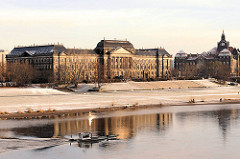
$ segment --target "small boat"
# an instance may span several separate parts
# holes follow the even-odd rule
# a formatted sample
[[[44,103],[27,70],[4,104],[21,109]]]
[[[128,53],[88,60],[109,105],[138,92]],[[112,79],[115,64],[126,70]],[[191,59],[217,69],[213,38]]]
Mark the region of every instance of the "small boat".
[[[107,140],[119,140],[119,138],[116,138],[120,135],[107,135]]]
[[[77,139],[72,139],[72,138],[68,141],[73,142],[73,141],[82,142],[86,142],[97,143],[102,141],[115,140],[120,140],[116,137],[119,135],[115,135],[99,136],[94,136],[92,133],[88,132],[82,132],[84,133],[79,133],[79,138]]]
[[[79,133],[79,137],[78,141],[90,141],[94,139],[92,135],[93,134],[89,132],[85,132],[83,133]]]
[[[100,136],[102,137],[97,136],[93,136],[93,134],[89,132],[84,132],[86,133],[79,133],[79,139],[76,140],[79,142],[99,142],[106,139],[107,138]]]

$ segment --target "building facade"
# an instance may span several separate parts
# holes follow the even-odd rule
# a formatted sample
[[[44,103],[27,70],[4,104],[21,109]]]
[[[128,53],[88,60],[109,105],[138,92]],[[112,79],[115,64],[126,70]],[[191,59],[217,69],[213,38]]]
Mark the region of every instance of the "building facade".
[[[7,64],[6,63],[6,56],[9,52],[6,50],[0,50],[0,63],[3,65]]]
[[[162,48],[148,49],[135,49],[133,45],[128,41],[107,40],[103,40],[98,43],[96,49],[95,47],[95,52],[99,55],[101,68],[104,72],[105,78],[109,78],[109,79],[117,77],[129,78],[148,79],[150,78],[154,79],[159,78],[170,78],[172,71],[172,57],[166,50]]]
[[[76,80],[79,81],[95,81],[100,78],[105,79],[123,78],[124,79],[153,79],[170,78],[172,74],[172,57],[164,48],[144,49],[135,49],[133,45],[129,41],[111,40],[101,40],[93,50],[89,49],[68,49],[61,45],[50,45],[40,46],[20,47],[14,48],[7,56],[7,63],[9,64],[16,62],[27,62],[33,66],[38,72],[37,81],[44,81],[67,82]]]
[[[6,50],[0,50],[0,82],[4,82],[5,81],[6,73],[6,56],[9,52]]]
[[[204,72],[208,72],[206,71],[212,69],[213,71],[221,68],[220,72],[228,72],[230,77],[231,76],[239,76],[239,57],[240,53],[239,49],[231,47],[229,42],[227,41],[226,40],[225,36],[224,31],[223,31],[220,42],[217,43],[217,47],[215,47],[209,51],[198,54],[198,53],[193,54],[191,53],[186,53],[182,50],[177,53],[174,60],[174,67],[176,76],[185,76],[192,73],[196,76],[203,76]],[[209,73],[210,77],[212,74]]]

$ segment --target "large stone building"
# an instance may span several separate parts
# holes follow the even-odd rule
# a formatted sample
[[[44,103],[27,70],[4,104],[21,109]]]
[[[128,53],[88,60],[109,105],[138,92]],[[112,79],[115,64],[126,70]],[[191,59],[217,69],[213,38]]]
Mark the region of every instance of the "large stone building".
[[[174,64],[175,74],[178,76],[184,76],[192,73],[196,76],[200,76],[209,69],[206,68],[208,67],[214,67],[221,66],[218,64],[221,64],[222,70],[225,71],[229,72],[229,76],[239,76],[239,57],[240,53],[238,49],[231,47],[229,42],[227,41],[226,40],[225,36],[224,31],[223,31],[220,42],[217,43],[217,47],[215,47],[209,51],[198,54],[186,53],[182,50],[177,53],[175,57]],[[214,69],[220,69],[218,68],[211,68]]]
[[[170,78],[172,71],[172,57],[164,48],[144,49],[135,49],[133,45],[129,41],[111,40],[101,40],[94,50],[80,49],[68,49],[61,45],[50,45],[40,46],[20,47],[14,48],[7,56],[7,62],[10,64],[16,62],[27,62],[39,71],[38,72],[37,81],[46,81],[69,82],[74,79],[80,81],[86,80],[87,81],[94,81],[99,78],[104,79],[122,78],[127,79],[153,79]]]

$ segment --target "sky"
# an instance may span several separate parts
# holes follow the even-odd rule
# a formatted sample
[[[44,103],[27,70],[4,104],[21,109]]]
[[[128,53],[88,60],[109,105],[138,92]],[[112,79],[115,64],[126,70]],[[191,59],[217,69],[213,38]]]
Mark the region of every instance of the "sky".
[[[211,49],[216,46],[221,37],[222,31],[224,29],[227,41],[230,41],[230,45],[234,47],[240,48],[240,8],[240,1],[234,0],[144,0],[0,0],[1,11],[0,12],[0,49],[6,49],[10,51],[17,46],[40,45],[56,43],[60,43],[69,48],[83,48],[94,49],[99,41],[103,39],[113,39],[128,40],[133,44],[135,48],[150,48],[163,47],[171,54],[176,54],[179,50],[183,50],[188,53],[200,53]]]

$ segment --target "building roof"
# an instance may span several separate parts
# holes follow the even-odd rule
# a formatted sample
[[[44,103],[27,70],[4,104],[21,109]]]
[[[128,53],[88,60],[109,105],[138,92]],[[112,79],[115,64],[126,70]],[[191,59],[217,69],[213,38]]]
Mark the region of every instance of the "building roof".
[[[58,54],[65,53],[66,55],[75,54],[93,54],[91,55],[102,53],[104,49],[104,53],[109,53],[114,50],[121,48],[122,48],[128,51],[137,55],[148,56],[162,56],[173,57],[163,48],[142,49],[135,50],[135,49],[132,44],[128,41],[112,40],[101,40],[97,45],[97,46],[94,50],[88,49],[67,49],[62,45],[51,45],[37,46],[21,47],[17,47],[12,50],[7,56],[7,57],[11,57],[32,56],[50,56],[54,54]]]
[[[182,50],[180,50],[176,55],[175,57],[178,58],[185,58],[189,55],[187,53]]]
[[[5,55],[9,53],[9,51],[5,50],[0,50],[0,54],[5,54]]]
[[[179,54],[185,54],[186,52],[182,50],[178,51]]]
[[[140,49],[136,50],[136,55],[149,56],[157,56],[158,53],[160,56],[165,56],[163,55],[170,56],[171,56],[165,49],[161,48],[155,48],[153,49]]]
[[[44,46],[38,46],[22,47],[17,47],[12,50],[7,56],[8,57],[16,57],[14,56],[18,57],[21,56],[25,53],[29,54],[31,56],[46,56],[53,55],[53,53],[58,53],[66,51],[66,48],[62,45],[46,45]]]
[[[0,49],[0,52],[3,53],[7,52],[7,50]]]
[[[223,49],[219,54],[218,56],[231,56],[231,52],[227,49]]]
[[[117,47],[121,47],[133,53],[135,53],[135,49],[133,45],[128,41],[114,40],[101,40],[97,45],[95,49],[96,52],[98,53],[102,53],[103,49],[104,50],[110,51],[116,49]]]
[[[189,54],[187,58],[187,60],[194,60],[198,59],[199,55],[200,54]]]
[[[67,49],[66,54],[95,54],[97,53],[93,50],[89,49]]]
[[[97,47],[113,47],[115,48],[121,46],[119,47],[128,48],[134,48],[132,44],[128,41],[114,40],[101,40],[97,45]]]
[[[156,51],[147,51],[137,50],[136,53],[136,55],[147,56],[156,56],[156,54],[157,56]]]
[[[202,54],[201,56],[206,59],[209,60],[214,60],[216,58],[213,56],[209,55],[205,54],[207,55]]]
[[[223,49],[223,50],[219,52],[221,53],[229,53],[231,52],[227,49]]]
[[[209,55],[216,55],[217,53],[217,47],[215,47],[213,48],[207,52]]]
[[[187,58],[188,61],[192,61],[202,59],[211,60],[215,59],[215,57],[209,54],[205,54],[201,53],[203,54],[189,54]]]

